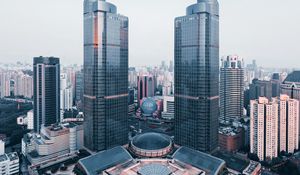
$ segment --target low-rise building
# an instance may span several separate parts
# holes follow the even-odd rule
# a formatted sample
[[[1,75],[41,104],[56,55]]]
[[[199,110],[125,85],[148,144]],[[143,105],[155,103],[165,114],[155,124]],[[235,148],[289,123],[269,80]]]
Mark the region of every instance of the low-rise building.
[[[245,132],[244,134],[244,129],[240,127],[237,128],[233,127],[220,127],[219,130],[219,145],[220,149],[224,151],[233,152],[237,151],[243,147],[244,145],[244,138]]]
[[[225,166],[225,161],[210,155],[185,147],[176,147],[171,138],[165,135],[156,133],[147,133],[135,136],[128,146],[120,146],[104,151],[98,153],[89,157],[81,159],[76,166],[73,173],[80,175],[124,175],[164,175],[168,174],[177,175],[218,175],[224,172]]]
[[[40,134],[34,133],[30,133],[24,136],[22,140],[22,152],[32,165],[36,165],[47,162],[54,158],[61,157],[64,155],[68,155],[73,153],[77,151],[83,147],[83,127],[82,123],[78,124],[79,123],[61,123],[63,124],[54,125],[47,127],[43,127]]]
[[[3,175],[18,175],[19,173],[19,158],[17,153],[15,152],[6,154],[5,151],[5,144],[1,139],[0,141],[0,174]]]

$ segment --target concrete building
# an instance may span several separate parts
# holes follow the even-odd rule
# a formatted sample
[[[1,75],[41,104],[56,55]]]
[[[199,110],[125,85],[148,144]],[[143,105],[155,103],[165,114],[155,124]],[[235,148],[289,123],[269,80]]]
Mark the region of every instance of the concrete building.
[[[27,158],[32,165],[38,165],[43,163],[47,163],[47,161],[51,161],[51,159],[58,159],[65,156],[73,153],[77,151],[83,147],[83,127],[82,123],[77,124],[73,122],[69,123],[64,123],[47,127],[42,127],[40,134],[34,133],[30,133],[24,136],[22,140],[22,151],[23,155]]]
[[[219,146],[221,150],[229,152],[235,152],[241,149],[244,145],[245,141],[244,142],[245,134],[244,130],[243,128],[225,127],[220,127],[219,130]]]
[[[60,75],[60,122],[62,121],[64,116],[64,112],[72,109],[73,105],[73,90],[72,85],[67,82],[69,82],[68,80],[67,73],[66,75],[65,73]]]
[[[2,71],[1,73],[0,71],[0,96],[1,98],[5,97],[10,96],[11,87],[10,84],[10,74],[7,72]]]
[[[220,121],[225,122],[231,122],[242,117],[244,113],[244,107],[243,109],[244,101],[244,60],[237,55],[225,56],[221,61],[222,63],[220,71]]]
[[[12,153],[5,154],[5,144],[1,139],[0,142],[0,174],[3,175],[18,175],[19,173],[19,158],[17,153],[16,152]]]
[[[175,111],[175,101],[174,96],[164,96],[163,103],[163,107],[162,118],[165,119],[171,120],[174,119]]]
[[[283,151],[288,153],[292,153],[299,148],[299,139],[298,135],[299,131],[299,101],[291,98],[286,95],[281,95],[280,98],[273,98],[270,102],[266,97],[261,97],[257,100],[251,100],[250,139],[250,145],[251,153],[257,154],[260,160],[272,159],[277,157],[279,152]]]
[[[276,100],[269,101],[266,97],[261,97],[257,100],[252,100],[250,103],[251,108],[250,117],[250,152],[256,154],[259,158],[261,160],[276,158],[278,155],[278,104]]]
[[[287,153],[294,153],[294,150],[298,150],[299,146],[299,139],[298,135],[299,131],[299,101],[294,99],[292,99],[287,95],[280,95],[279,108],[279,152],[283,151]]]

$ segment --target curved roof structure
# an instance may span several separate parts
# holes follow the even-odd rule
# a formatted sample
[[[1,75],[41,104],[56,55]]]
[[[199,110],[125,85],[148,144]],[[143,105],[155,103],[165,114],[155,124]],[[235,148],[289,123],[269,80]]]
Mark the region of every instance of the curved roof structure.
[[[133,139],[132,144],[136,147],[140,149],[147,150],[156,150],[163,149],[171,145],[172,143],[171,139],[167,136],[163,134],[155,133],[146,133],[144,134],[138,135]]]

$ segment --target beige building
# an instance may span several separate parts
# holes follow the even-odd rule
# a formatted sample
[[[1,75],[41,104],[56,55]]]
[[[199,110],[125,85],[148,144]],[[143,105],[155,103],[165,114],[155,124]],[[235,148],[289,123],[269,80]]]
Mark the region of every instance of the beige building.
[[[286,95],[281,95],[280,98],[273,98],[271,101],[264,97],[261,97],[257,100],[252,100],[250,103],[251,108],[250,119],[250,149],[251,153],[257,154],[260,160],[272,159],[278,157],[279,152],[284,151],[289,153],[293,153],[295,149],[299,148],[298,142],[299,140],[298,136],[299,130],[299,101],[292,99]]]
[[[289,153],[293,153],[295,149],[299,149],[299,139],[298,135],[299,131],[299,101],[294,99],[291,99],[289,96],[285,95],[281,95],[280,98],[280,110],[279,121],[280,125],[279,138],[279,151],[284,151]]]
[[[275,99],[271,101],[264,97],[261,97],[257,100],[252,100],[250,103],[251,107],[250,120],[250,149],[251,153],[257,154],[260,160],[264,160],[268,158],[272,159],[278,156],[278,104]]]

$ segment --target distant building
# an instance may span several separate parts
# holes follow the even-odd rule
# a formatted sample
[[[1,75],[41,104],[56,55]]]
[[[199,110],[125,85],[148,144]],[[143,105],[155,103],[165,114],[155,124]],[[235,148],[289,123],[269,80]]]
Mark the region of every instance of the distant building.
[[[129,88],[128,91],[128,115],[134,115],[135,111],[135,106],[136,108],[135,101],[135,90],[133,88]]]
[[[272,86],[272,97],[278,97],[280,96],[280,92],[281,82],[279,73],[274,73],[272,76],[271,80]]]
[[[10,75],[6,72],[0,72],[0,97],[3,98],[11,95],[10,92],[11,91],[10,88],[11,90],[10,81]]]
[[[71,154],[80,149],[83,148],[83,127],[82,123],[78,124],[72,122],[70,123],[66,123],[47,127],[43,127],[40,134],[32,133],[26,134],[22,140],[22,153],[29,161],[33,165],[38,165],[52,160],[50,159],[68,156],[66,155]]]
[[[60,75],[60,112],[61,110],[60,123],[63,119],[64,117],[64,112],[67,111],[71,110],[73,106],[73,92],[72,87],[68,82],[67,74],[64,73]]]
[[[222,65],[220,71],[220,121],[227,122],[231,122],[242,117],[244,113],[244,107],[243,109],[244,101],[244,63],[243,59],[235,55],[231,55],[233,56],[228,56],[221,59]]]
[[[43,125],[48,126],[58,122],[60,118],[60,67],[59,58],[49,57],[35,57],[33,60],[34,84],[34,130],[38,133]]]
[[[187,7],[186,16],[178,17],[175,20],[175,76],[175,143],[182,146],[186,146],[204,152],[212,152],[216,150],[218,146],[219,106],[219,5],[217,0],[198,0],[197,3]]]
[[[279,152],[283,151],[288,153],[292,153],[299,148],[299,139],[298,135],[299,131],[299,101],[291,98],[286,95],[281,95],[280,98],[273,98],[270,102],[266,97],[261,97],[257,100],[251,100],[250,138],[250,149],[251,153],[257,154],[260,160],[266,160],[271,159],[277,157]]]
[[[175,101],[174,96],[164,96],[163,103],[163,107],[162,118],[165,119],[174,119],[175,111]]]
[[[144,134],[138,135],[129,143],[128,147],[123,147],[119,146],[96,154],[86,158],[79,160],[74,170],[75,174],[80,175],[91,175],[102,174],[106,175],[111,174],[122,174],[126,175],[129,174],[152,175],[165,175],[170,174],[174,175],[191,174],[199,175],[201,174],[218,175],[224,173],[225,162],[222,160],[213,156],[185,147],[176,148],[171,138],[165,135],[156,133],[148,133]]]
[[[243,128],[223,127],[220,127],[219,130],[219,146],[221,150],[229,152],[234,152],[240,150],[244,145],[244,139],[245,135],[244,130]]]
[[[269,99],[269,101],[272,97],[272,85],[271,81],[266,81],[262,80],[254,79],[250,85],[249,93],[250,99],[250,100],[254,100],[259,98],[260,97],[265,97]]]
[[[138,94],[138,102],[140,103],[143,98],[147,97],[151,97],[155,96],[155,80],[153,76],[151,75],[140,75],[137,80],[138,82],[137,88]]]
[[[76,77],[75,84],[75,100],[78,101],[82,101],[83,99],[83,86],[84,88],[83,79],[83,70],[79,70],[81,71],[77,71],[75,77]]]

